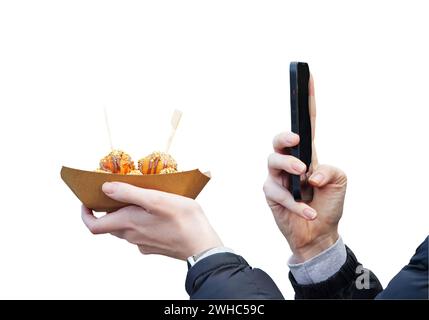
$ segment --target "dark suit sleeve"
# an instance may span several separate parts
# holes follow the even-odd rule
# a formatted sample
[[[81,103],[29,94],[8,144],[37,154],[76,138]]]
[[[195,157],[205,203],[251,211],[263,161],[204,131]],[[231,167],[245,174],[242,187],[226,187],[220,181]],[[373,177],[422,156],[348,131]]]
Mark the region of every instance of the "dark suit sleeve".
[[[197,263],[189,269],[186,280],[186,289],[191,299],[284,299],[279,289],[270,277],[262,270],[253,268],[240,256],[230,253],[218,253],[205,258]]]
[[[291,273],[289,273],[289,278],[295,291],[295,299],[373,299],[382,291],[382,287],[376,276],[369,270],[362,267],[351,250],[346,246],[347,256],[346,261],[338,272],[323,282],[306,285],[299,285]]]
[[[429,299],[428,260],[428,249],[429,237],[427,237],[423,243],[418,247],[415,254],[410,261],[390,282],[386,289],[383,291],[382,287],[376,276],[371,271],[362,268],[351,250],[346,247],[347,253],[347,257],[346,261],[339,271],[330,278],[323,282],[309,285],[299,285],[290,272],[289,276],[290,280],[295,290],[295,298],[300,299],[387,299]]]
[[[418,247],[415,254],[411,259],[408,265],[405,266],[390,282],[384,291],[379,294],[376,298],[379,299],[429,299],[429,290],[428,267],[428,255],[429,247],[428,249],[429,237],[427,237],[423,243]]]

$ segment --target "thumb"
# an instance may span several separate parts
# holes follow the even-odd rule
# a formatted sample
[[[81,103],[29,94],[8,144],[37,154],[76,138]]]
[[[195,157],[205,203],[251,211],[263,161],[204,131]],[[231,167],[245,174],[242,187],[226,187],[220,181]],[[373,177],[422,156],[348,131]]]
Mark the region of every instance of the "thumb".
[[[145,207],[144,199],[145,197],[144,192],[145,190],[125,183],[117,182],[105,182],[102,187],[102,191],[110,198],[118,201],[123,203],[130,204],[139,205],[137,206]]]
[[[109,197],[115,200],[128,204],[133,204],[141,207],[151,213],[160,213],[175,212],[183,203],[183,199],[187,199],[187,198],[172,194],[155,190],[141,188],[129,184],[118,182],[105,182],[102,187],[103,192]]]
[[[347,176],[342,170],[332,166],[326,165],[319,165],[312,173],[308,180],[311,185],[315,187],[319,187],[320,188],[329,184],[333,184],[341,186],[345,186],[347,183]]]

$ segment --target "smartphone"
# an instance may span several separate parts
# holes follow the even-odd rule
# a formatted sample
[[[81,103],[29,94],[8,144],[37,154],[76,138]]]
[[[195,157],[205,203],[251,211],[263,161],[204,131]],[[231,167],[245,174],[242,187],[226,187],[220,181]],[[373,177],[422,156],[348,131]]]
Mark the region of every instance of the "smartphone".
[[[309,106],[309,85],[310,73],[308,64],[304,62],[290,62],[290,88],[291,110],[291,130],[300,136],[300,140],[299,144],[291,149],[291,155],[301,160],[306,166],[308,171],[311,165],[312,153],[312,133]],[[311,201],[314,192],[307,182],[307,174],[300,175],[290,175],[290,190],[293,195],[295,200]]]

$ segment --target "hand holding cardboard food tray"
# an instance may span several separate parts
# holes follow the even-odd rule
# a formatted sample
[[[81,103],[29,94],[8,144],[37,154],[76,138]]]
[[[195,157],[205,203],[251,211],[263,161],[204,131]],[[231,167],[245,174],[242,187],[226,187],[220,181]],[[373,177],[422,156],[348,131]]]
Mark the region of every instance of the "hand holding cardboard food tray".
[[[211,178],[209,173],[202,173],[197,169],[181,172],[177,172],[177,165],[168,152],[181,117],[181,112],[176,110],[172,118],[172,131],[169,137],[165,153],[161,152],[155,152],[146,157],[139,160],[138,165],[138,171],[134,167],[134,163],[128,155],[122,151],[114,150],[100,161],[100,168],[95,171],[87,171],[66,167],[62,167],[61,172],[61,177],[64,181],[83,204],[88,208],[98,212],[112,212],[128,205],[114,200],[106,196],[102,190],[102,185],[106,182],[124,182],[138,187],[157,190],[175,194],[195,199]],[[105,113],[106,122],[111,148],[113,149],[110,136],[110,131],[107,118],[107,113]]]

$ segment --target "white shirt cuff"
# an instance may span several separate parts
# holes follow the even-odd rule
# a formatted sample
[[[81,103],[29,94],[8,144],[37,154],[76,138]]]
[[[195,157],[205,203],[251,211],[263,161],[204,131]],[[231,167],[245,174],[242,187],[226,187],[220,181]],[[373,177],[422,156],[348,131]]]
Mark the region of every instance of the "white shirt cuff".
[[[293,255],[289,260],[288,265],[293,276],[299,285],[305,285],[319,283],[325,281],[339,271],[346,261],[347,255],[345,246],[340,236],[340,238],[332,246],[314,257],[302,263],[293,264]]]
[[[200,261],[212,255],[219,253],[233,253],[235,252],[231,249],[226,247],[215,247],[217,248],[213,248],[207,251],[196,259],[196,261],[193,257],[189,257],[187,260],[191,267],[193,266]]]

